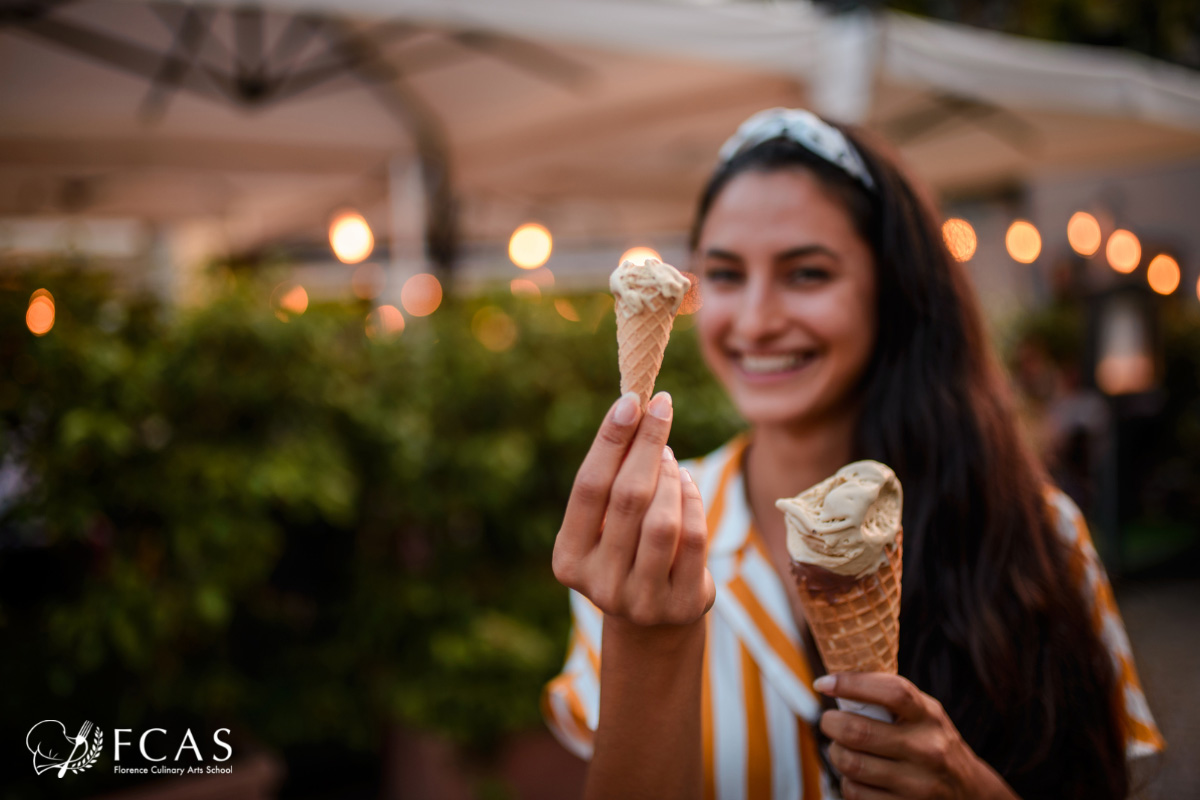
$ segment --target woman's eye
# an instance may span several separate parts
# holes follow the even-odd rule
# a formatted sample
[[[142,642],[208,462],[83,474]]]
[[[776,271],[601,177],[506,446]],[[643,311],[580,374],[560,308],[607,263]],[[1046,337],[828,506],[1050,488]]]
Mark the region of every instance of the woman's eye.
[[[828,279],[830,274],[827,269],[816,267],[801,267],[790,270],[787,274],[787,282],[791,285],[805,285],[822,282]]]
[[[742,271],[733,268],[723,267],[709,267],[704,272],[704,277],[706,281],[718,284],[730,284],[738,282],[742,279]]]

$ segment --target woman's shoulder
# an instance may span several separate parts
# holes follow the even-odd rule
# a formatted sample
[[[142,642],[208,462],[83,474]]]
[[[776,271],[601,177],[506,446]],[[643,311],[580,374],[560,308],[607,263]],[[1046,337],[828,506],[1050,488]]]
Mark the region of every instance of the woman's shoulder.
[[[1047,484],[1043,490],[1043,497],[1051,517],[1055,531],[1063,542],[1077,549],[1091,546],[1091,538],[1084,515],[1070,496],[1052,484]]]
[[[1120,684],[1126,734],[1126,754],[1131,758],[1160,751],[1166,746],[1146,701],[1134,663],[1130,642],[1105,569],[1093,544],[1084,515],[1072,499],[1057,487],[1048,486],[1044,494],[1058,533],[1068,549],[1068,578],[1082,594],[1094,628],[1113,660],[1115,671]]]
[[[1108,585],[1103,565],[1093,543],[1086,519],[1076,504],[1064,491],[1049,483],[1043,493],[1054,530],[1066,553],[1068,577],[1094,604],[1095,596],[1101,589],[1100,584]]]

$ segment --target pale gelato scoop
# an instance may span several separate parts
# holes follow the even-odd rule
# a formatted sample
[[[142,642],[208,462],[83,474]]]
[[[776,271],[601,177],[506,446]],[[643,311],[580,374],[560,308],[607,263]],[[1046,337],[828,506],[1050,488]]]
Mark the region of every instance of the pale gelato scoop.
[[[664,298],[672,316],[677,311],[691,284],[688,278],[674,267],[651,257],[642,263],[625,260],[610,276],[610,289],[616,300],[616,310],[619,315],[630,317],[659,306],[658,298]]]
[[[890,467],[876,461],[864,460],[845,465],[834,475],[792,498],[778,499],[775,506],[784,512],[787,528],[787,548],[794,562],[818,566],[837,574],[856,578],[876,571],[888,561],[885,548],[894,547],[901,523],[903,497],[900,482]]]

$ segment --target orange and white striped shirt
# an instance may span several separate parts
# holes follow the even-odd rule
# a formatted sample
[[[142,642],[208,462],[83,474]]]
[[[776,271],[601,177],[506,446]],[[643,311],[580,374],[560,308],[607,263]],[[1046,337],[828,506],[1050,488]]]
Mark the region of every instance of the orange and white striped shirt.
[[[740,467],[746,439],[741,436],[706,457],[682,464],[692,472],[706,504],[709,533],[708,565],[717,586],[716,602],[708,616],[702,687],[702,732],[705,798],[720,800],[818,799],[832,797],[828,774],[821,767],[813,727],[821,714],[821,703],[812,687],[812,677],[785,589],[751,520]],[[1063,536],[1074,543],[1071,574],[1090,601],[1093,618],[1113,656],[1123,683],[1130,757],[1161,750],[1164,744],[1151,716],[1136,675],[1127,638],[1106,577],[1077,508],[1066,496],[1056,490],[1051,498]],[[602,613],[579,593],[570,592],[573,632],[563,672],[548,684],[542,698],[543,713],[551,730],[569,750],[589,760],[599,712],[599,673]]]

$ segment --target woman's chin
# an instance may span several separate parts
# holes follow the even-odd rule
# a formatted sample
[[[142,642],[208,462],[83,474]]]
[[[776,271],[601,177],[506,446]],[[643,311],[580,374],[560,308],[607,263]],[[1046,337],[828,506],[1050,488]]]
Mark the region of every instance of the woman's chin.
[[[784,429],[801,430],[815,426],[838,426],[850,416],[857,417],[858,408],[852,397],[842,397],[832,401],[828,398],[812,392],[812,386],[777,392],[748,391],[746,386],[730,393],[741,416],[752,426]]]
[[[814,418],[814,408],[807,404],[798,404],[794,396],[790,398],[783,398],[773,402],[765,398],[757,397],[749,397],[735,398],[739,412],[744,419],[753,426],[784,427],[801,427],[809,420]]]

